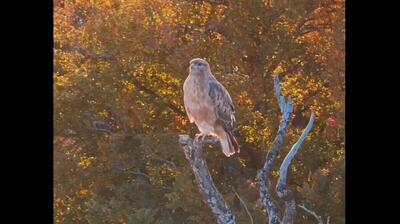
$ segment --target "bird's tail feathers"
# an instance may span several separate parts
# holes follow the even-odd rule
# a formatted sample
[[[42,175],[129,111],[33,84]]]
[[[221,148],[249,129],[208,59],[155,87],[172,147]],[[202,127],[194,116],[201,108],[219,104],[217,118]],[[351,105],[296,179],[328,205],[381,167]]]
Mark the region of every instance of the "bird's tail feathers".
[[[239,146],[236,140],[232,134],[233,133],[227,132],[226,131],[226,135],[222,138],[220,138],[221,145],[223,153],[228,157],[229,157],[237,152],[238,154],[240,150],[239,147]]]
[[[230,151],[233,152],[232,154],[236,153],[234,152],[238,153],[240,152],[240,148],[238,143],[237,141],[231,132],[227,132],[228,138],[229,139]]]
[[[223,137],[225,138],[220,138],[220,142],[223,153],[228,157],[230,157],[231,153],[230,155],[230,150],[229,141],[227,137]]]

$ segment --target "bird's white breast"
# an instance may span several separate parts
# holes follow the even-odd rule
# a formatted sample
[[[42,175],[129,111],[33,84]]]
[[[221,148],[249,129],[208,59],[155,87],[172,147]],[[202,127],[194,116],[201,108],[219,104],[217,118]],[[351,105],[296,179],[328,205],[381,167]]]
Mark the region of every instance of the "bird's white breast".
[[[214,111],[214,106],[212,101],[208,93],[209,90],[208,83],[200,78],[193,75],[189,75],[184,84],[184,102],[187,109],[189,110],[190,116],[192,116],[199,130],[203,133],[210,133],[214,131],[214,124],[216,119]]]

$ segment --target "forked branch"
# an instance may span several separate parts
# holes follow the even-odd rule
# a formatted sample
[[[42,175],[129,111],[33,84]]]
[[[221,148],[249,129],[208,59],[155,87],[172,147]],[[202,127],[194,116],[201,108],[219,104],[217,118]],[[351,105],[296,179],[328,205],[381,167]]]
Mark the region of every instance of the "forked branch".
[[[286,100],[281,91],[278,76],[274,76],[274,84],[275,92],[279,107],[282,114],[282,118],[279,127],[278,132],[267,154],[266,160],[263,167],[257,172],[257,180],[259,187],[259,192],[261,201],[266,210],[269,224],[276,224],[278,223],[289,224],[293,223],[296,212],[296,204],[292,192],[288,187],[286,183],[288,168],[292,160],[296,154],[300,146],[311,129],[315,118],[314,113],[312,113],[309,122],[307,126],[298,140],[293,146],[285,158],[280,167],[280,175],[277,183],[276,190],[278,197],[285,202],[285,211],[282,220],[278,217],[278,210],[275,202],[270,193],[270,183],[269,176],[276,157],[282,145],[286,132],[287,126],[292,114],[292,100],[290,96]]]
[[[274,79],[274,84],[275,92],[282,116],[277,135],[276,136],[267,154],[266,160],[263,167],[257,173],[256,179],[258,183],[259,187],[259,193],[261,201],[263,205],[266,210],[266,215],[268,218],[268,224],[277,224],[282,222],[280,220],[276,203],[273,199],[269,191],[269,186],[270,182],[269,177],[270,174],[277,155],[280,148],[283,143],[284,137],[286,133],[287,126],[293,110],[292,105],[292,100],[290,96],[287,101],[282,93],[280,88],[278,75]]]

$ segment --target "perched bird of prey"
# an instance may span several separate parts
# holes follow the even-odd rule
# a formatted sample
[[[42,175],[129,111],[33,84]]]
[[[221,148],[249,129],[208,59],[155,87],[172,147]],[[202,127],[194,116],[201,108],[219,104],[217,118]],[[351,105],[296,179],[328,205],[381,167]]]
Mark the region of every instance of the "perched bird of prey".
[[[218,82],[211,72],[208,62],[199,58],[195,58],[190,61],[189,74],[183,85],[184,97],[184,104],[190,123],[194,122],[200,131],[200,135],[197,136],[203,139],[207,135],[211,135],[216,136],[219,140],[224,154],[229,157],[239,151],[239,146],[233,134],[234,122],[235,122],[233,102],[228,92],[222,84]]]

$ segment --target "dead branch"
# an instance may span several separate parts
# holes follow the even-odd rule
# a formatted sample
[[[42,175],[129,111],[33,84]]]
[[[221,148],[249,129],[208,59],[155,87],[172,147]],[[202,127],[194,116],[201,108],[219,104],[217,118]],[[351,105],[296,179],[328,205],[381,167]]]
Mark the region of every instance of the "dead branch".
[[[269,220],[268,224],[276,224],[281,223],[278,213],[277,207],[275,202],[272,198],[270,194],[268,189],[270,184],[269,177],[272,167],[278,152],[283,142],[284,137],[286,133],[287,124],[292,113],[292,100],[290,96],[286,102],[280,88],[278,75],[274,77],[274,86],[276,95],[281,112],[283,115],[279,127],[278,132],[267,154],[266,160],[263,167],[257,173],[257,180],[259,187],[259,192],[261,201],[266,210],[267,216]]]
[[[292,160],[296,154],[300,146],[311,129],[313,125],[314,119],[314,113],[312,113],[308,124],[306,128],[304,129],[302,134],[296,143],[294,144],[282,163],[280,169],[280,174],[276,188],[277,195],[285,202],[285,211],[284,216],[282,222],[285,223],[293,223],[293,219],[295,215],[296,211],[296,205],[293,196],[292,191],[288,187],[286,183],[288,168]]]
[[[318,222],[318,224],[323,224],[323,220],[321,216],[319,216],[313,211],[307,208],[303,205],[299,205],[297,206],[301,208],[305,211],[315,217],[315,218]],[[329,217],[330,219],[329,215],[327,219],[327,224],[329,224]]]
[[[192,169],[197,183],[202,194],[204,199],[211,209],[217,219],[218,224],[236,224],[236,219],[230,207],[224,200],[219,192],[215,186],[203,154],[203,142],[199,139],[194,139],[194,140],[187,135],[179,135],[179,142]],[[214,143],[218,141],[207,136],[205,139],[204,143]]]
[[[238,198],[245,210],[250,219],[251,223],[252,224],[254,223],[253,218],[246,205],[244,201],[239,195],[233,187],[232,188],[232,189],[236,196]]]
[[[259,187],[259,192],[261,201],[266,210],[269,224],[275,224],[279,223],[288,224],[292,224],[296,213],[296,204],[292,192],[288,187],[286,183],[287,173],[290,163],[296,154],[301,144],[311,129],[314,121],[314,113],[312,113],[309,122],[307,126],[298,140],[293,146],[285,158],[280,167],[280,174],[276,188],[276,191],[279,198],[285,202],[285,210],[282,220],[279,218],[276,203],[271,196],[269,192],[269,175],[278,152],[283,142],[289,120],[292,114],[292,98],[289,96],[287,101],[281,91],[278,76],[274,76],[274,87],[279,107],[282,114],[282,118],[279,127],[278,132],[267,154],[267,157],[263,167],[257,173],[257,180]]]

